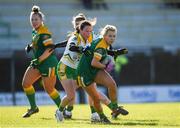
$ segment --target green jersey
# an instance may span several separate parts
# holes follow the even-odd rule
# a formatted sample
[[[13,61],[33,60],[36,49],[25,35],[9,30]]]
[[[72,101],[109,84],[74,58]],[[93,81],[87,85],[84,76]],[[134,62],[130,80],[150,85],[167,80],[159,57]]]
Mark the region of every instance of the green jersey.
[[[94,82],[95,77],[97,73],[100,69],[95,67],[91,66],[91,62],[94,57],[100,61],[100,62],[104,60],[107,55],[107,50],[109,47],[109,46],[105,41],[103,38],[100,38],[96,40],[92,42],[92,43],[90,47],[91,53],[94,53],[89,56],[83,55],[80,60],[77,70],[78,79],[77,80],[79,85],[82,86],[87,86],[91,84],[93,82]]]
[[[51,34],[46,26],[43,25],[39,27],[38,30],[33,30],[32,35],[32,40],[33,56],[34,54],[33,59],[34,59],[38,58],[37,59],[44,53],[47,48],[47,46],[53,43],[52,41]],[[53,54],[51,54],[51,55],[41,62],[37,69],[40,71],[43,76],[50,76],[54,75],[56,71],[55,72],[56,68],[55,68],[58,62],[58,61],[55,55]]]

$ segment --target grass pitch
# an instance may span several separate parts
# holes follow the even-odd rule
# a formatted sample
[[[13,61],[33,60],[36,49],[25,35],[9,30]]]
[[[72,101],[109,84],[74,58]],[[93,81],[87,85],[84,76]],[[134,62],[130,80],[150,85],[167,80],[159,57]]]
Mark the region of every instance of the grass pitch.
[[[40,111],[39,112],[39,113],[33,115],[29,118],[22,118],[22,114],[27,110],[28,106],[10,106],[12,107],[6,106],[0,107],[0,128],[22,128],[26,127],[31,128],[82,128],[146,128],[150,127],[157,128],[180,128],[180,103],[148,103],[144,104],[125,104],[124,107],[129,111],[129,115],[125,116],[119,116],[119,118],[115,120],[112,120],[110,114],[111,113],[109,109],[105,106],[103,106],[105,113],[110,119],[113,123],[109,125],[103,124],[91,124],[90,121],[90,110],[88,105],[75,105],[74,107],[73,114],[73,118],[70,120],[64,120],[63,122],[57,123],[55,119],[54,115],[56,108],[56,106],[39,106]]]

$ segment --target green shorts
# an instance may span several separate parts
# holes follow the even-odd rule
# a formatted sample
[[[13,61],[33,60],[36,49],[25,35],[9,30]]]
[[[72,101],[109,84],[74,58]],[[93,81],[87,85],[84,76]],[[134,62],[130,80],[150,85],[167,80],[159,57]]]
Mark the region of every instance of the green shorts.
[[[57,66],[57,74],[60,81],[62,80],[71,79],[76,80],[77,79],[76,70],[66,65],[60,61]]]
[[[91,78],[87,76],[81,77],[83,76],[77,76],[77,84],[82,87],[86,87],[90,85],[90,84],[94,82],[94,78],[95,77]]]
[[[92,83],[93,83],[97,74],[97,73],[100,69],[95,68],[93,67],[89,64],[84,63],[80,63],[78,66],[77,70],[76,71],[77,77],[77,81],[78,85],[84,87],[88,86]]]
[[[56,57],[55,56],[51,56],[49,57],[38,66],[37,68],[40,72],[43,77],[51,77],[56,76],[56,68],[58,61]]]

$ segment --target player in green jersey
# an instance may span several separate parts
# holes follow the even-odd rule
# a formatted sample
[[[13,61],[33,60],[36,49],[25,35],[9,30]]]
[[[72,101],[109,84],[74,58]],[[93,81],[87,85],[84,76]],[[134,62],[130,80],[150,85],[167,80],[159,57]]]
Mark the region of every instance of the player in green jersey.
[[[33,114],[38,112],[39,110],[36,104],[35,99],[35,91],[33,85],[37,80],[41,78],[42,80],[43,86],[45,90],[58,107],[61,101],[58,91],[55,89],[56,79],[56,66],[58,62],[57,58],[56,57],[53,53],[53,49],[52,51],[48,46],[53,44],[51,34],[46,26],[44,25],[43,20],[44,16],[42,12],[40,12],[40,8],[37,6],[32,6],[32,11],[30,15],[30,21],[33,28],[32,37],[32,43],[30,44],[26,47],[26,51],[29,51],[31,48],[33,51],[33,55],[34,55],[32,60],[24,75],[22,82],[22,86],[30,104],[30,108],[23,116],[24,118],[29,117]]]
[[[102,38],[100,38],[92,42],[90,47],[91,55],[89,56],[84,55],[82,56],[77,69],[78,79],[78,84],[82,86],[91,97],[92,98],[94,102],[94,106],[100,117],[102,122],[106,122],[108,123],[110,122],[104,114],[100,102],[100,98],[94,84],[95,83],[103,85],[108,88],[108,94],[111,101],[112,109],[113,110],[112,114],[115,118],[116,117],[120,114],[128,115],[128,111],[125,110],[118,106],[117,101],[117,87],[115,82],[111,76],[110,77],[109,73],[104,70],[107,66],[101,62],[107,57],[109,47],[114,41],[116,37],[117,30],[115,26],[110,25],[106,25],[102,30],[101,32]]]

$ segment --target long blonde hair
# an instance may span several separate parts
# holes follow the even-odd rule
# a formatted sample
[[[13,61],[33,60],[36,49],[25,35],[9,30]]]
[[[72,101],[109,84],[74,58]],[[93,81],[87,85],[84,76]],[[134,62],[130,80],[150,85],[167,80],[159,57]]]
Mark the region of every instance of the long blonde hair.
[[[102,28],[100,33],[102,36],[106,35],[108,31],[115,31],[113,32],[117,33],[117,28],[115,26],[111,25],[107,25],[103,28]]]

